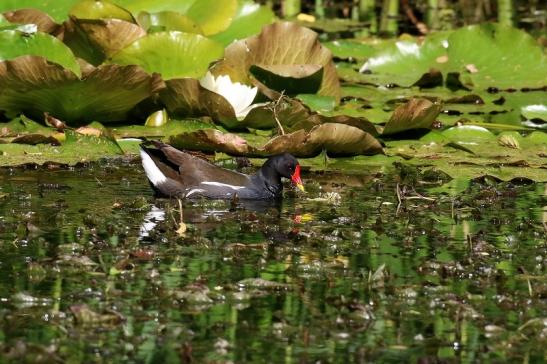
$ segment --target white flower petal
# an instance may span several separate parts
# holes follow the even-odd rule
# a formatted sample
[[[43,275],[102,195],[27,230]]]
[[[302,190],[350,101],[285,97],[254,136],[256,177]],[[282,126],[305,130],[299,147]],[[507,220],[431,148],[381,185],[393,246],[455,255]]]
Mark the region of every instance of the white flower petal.
[[[228,75],[222,75],[215,78],[209,71],[200,81],[200,84],[205,88],[222,96],[228,101],[234,110],[237,118],[241,120],[245,117],[251,108],[250,107],[256,96],[258,89],[255,87],[251,87],[237,82],[233,83]]]

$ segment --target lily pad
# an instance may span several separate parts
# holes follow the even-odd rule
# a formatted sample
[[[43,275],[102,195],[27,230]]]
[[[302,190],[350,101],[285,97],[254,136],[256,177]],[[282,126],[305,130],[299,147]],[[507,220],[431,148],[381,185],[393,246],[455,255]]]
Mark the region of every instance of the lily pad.
[[[471,125],[462,125],[450,128],[442,132],[442,135],[446,137],[455,142],[462,144],[469,144],[476,145],[483,142],[495,140],[496,138],[492,132],[487,129],[483,127]]]
[[[464,27],[451,34],[448,40],[448,55],[451,69],[460,73],[460,79],[464,85],[485,89],[489,87],[495,87],[503,89],[516,88],[539,88],[547,86],[547,57],[534,38],[524,31],[509,27],[495,24],[483,24]]]
[[[218,0],[196,0],[185,14],[199,24],[205,35],[215,34],[227,29],[236,13],[237,7],[237,0],[223,0],[221,5],[219,6]]]
[[[521,113],[526,119],[527,120],[540,120],[542,121],[547,122],[547,104],[534,104],[532,105],[527,105],[522,107],[521,109]]]
[[[173,136],[169,139],[169,143],[180,149],[185,149],[218,151],[234,155],[261,156],[273,155],[287,152],[299,157],[313,157],[325,151],[331,155],[353,155],[382,153],[382,145],[371,135],[357,128],[347,125],[331,123],[314,126],[310,131],[301,130],[288,134],[275,137],[263,145],[252,145],[238,135],[229,133],[225,134],[215,129],[200,130]]]
[[[165,81],[166,88],[160,91],[160,98],[165,105],[169,113],[181,117],[196,117],[207,116],[228,126],[233,126],[237,125],[237,120],[234,109],[226,99],[217,93],[208,90],[201,86],[198,80],[190,78],[176,79]]]
[[[313,128],[308,132],[301,130],[290,134],[279,136],[273,139],[261,148],[268,155],[272,155],[287,152],[299,157],[313,157],[325,150],[329,155],[338,156],[377,154],[383,151],[382,145],[370,134],[352,126],[333,123],[324,123]]]
[[[399,133],[403,131],[414,129],[430,129],[440,112],[442,107],[440,103],[435,103],[423,98],[412,98],[406,103],[398,107],[393,113],[390,119],[387,123],[382,133],[384,135]]]
[[[58,39],[48,34],[40,32],[32,34],[28,34],[15,30],[4,30],[0,32],[0,61],[11,60],[21,56],[40,56],[45,58],[49,61],[58,64],[71,71],[76,75],[80,76],[80,69],[79,65],[70,49],[66,46]]]
[[[334,96],[338,102],[340,95],[340,87],[338,78],[332,58],[331,52],[319,43],[317,33],[293,23],[287,22],[278,22],[264,27],[259,35],[235,42],[226,48],[224,60],[217,63],[211,71],[217,75],[229,75],[233,81],[251,84],[250,68],[254,65],[264,66],[311,65],[321,65],[324,71],[319,95]],[[287,87],[283,87],[275,91],[282,91]]]
[[[221,32],[211,35],[211,38],[226,46],[235,40],[239,40],[255,34],[259,33],[264,25],[271,24],[275,19],[275,15],[270,7],[258,4],[253,1],[244,0],[240,0],[235,14],[228,28]]]
[[[3,15],[6,20],[12,23],[25,24],[37,24],[38,31],[46,33],[54,33],[60,29],[60,25],[55,22],[48,14],[42,11],[35,9],[22,9],[6,12]]]
[[[206,73],[210,63],[222,57],[223,53],[223,47],[217,43],[200,35],[175,31],[154,33],[137,40],[113,56],[110,62],[125,65],[139,65],[150,73],[156,72],[161,74],[164,79],[182,78],[186,77],[199,78]]]
[[[42,0],[38,1],[34,0],[2,0],[0,3],[0,12],[31,8],[40,10],[47,13],[57,22],[61,22],[68,18],[69,10],[80,0]]]
[[[161,86],[156,78],[149,75],[138,66],[104,65],[94,69],[81,79],[73,73],[57,64],[49,63],[43,57],[29,56],[24,56],[11,61],[0,62],[0,110],[10,113],[23,113],[41,120],[45,111],[60,120],[79,123],[87,121],[100,120],[104,122],[125,120],[129,111],[138,103],[150,96]]]
[[[318,92],[321,86],[323,74],[323,67],[320,65],[309,64],[305,65],[252,65],[249,70],[252,75],[260,82],[269,88],[275,90],[282,92],[287,95],[293,96],[299,93],[303,93],[314,94]]]
[[[134,23],[135,20],[130,12],[123,8],[115,4],[108,1],[94,0],[81,0],[70,9],[69,16],[81,19],[118,19]]]
[[[71,18],[65,25],[64,41],[73,51],[75,55],[96,66],[101,64],[107,59],[135,41],[145,36],[147,32],[139,26],[131,22],[117,19],[83,19]]]
[[[149,32],[168,31],[179,31],[188,33],[203,34],[203,31],[197,23],[185,15],[171,11],[164,11],[155,13],[142,12],[138,14],[138,24]]]

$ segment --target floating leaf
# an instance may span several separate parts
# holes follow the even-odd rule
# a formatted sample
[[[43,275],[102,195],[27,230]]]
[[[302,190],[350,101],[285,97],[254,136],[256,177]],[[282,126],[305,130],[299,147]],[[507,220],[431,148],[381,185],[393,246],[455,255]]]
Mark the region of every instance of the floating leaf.
[[[412,98],[406,103],[398,107],[393,113],[390,119],[387,123],[382,134],[386,135],[398,133],[406,130],[417,129],[430,129],[432,124],[441,111],[441,105],[438,103],[434,103],[426,99],[416,98]]]
[[[324,150],[330,155],[339,156],[382,153],[382,145],[370,134],[352,126],[342,124],[330,123],[324,123],[313,128],[308,132],[301,130],[290,134],[279,136],[268,142],[265,146],[261,148],[266,154],[271,155],[287,152],[300,157],[312,157],[317,155]]]
[[[159,31],[178,31],[190,33],[203,34],[203,31],[197,23],[185,15],[171,11],[164,11],[156,13],[141,12],[138,16],[138,21],[141,27],[142,27],[148,31],[158,32]]]
[[[234,134],[228,133],[222,133],[221,131],[214,129],[206,129],[185,133],[170,137],[170,138],[168,143],[180,149],[186,149],[202,151],[221,152],[236,155],[247,155],[249,151],[249,147],[246,140]]]
[[[236,13],[237,7],[237,0],[223,0],[221,6],[219,6],[218,0],[199,0],[194,2],[185,14],[199,24],[205,35],[215,34],[227,29]]]
[[[145,122],[145,126],[150,127],[159,127],[164,125],[167,124],[168,120],[169,120],[167,112],[165,109],[162,109],[157,111],[153,113],[147,118]]]
[[[61,22],[68,18],[68,14],[73,5],[79,2],[81,0],[42,0],[38,1],[34,0],[2,0],[0,3],[0,12],[11,11],[9,10],[27,9],[31,8],[40,10],[47,13],[57,22]]]
[[[483,127],[471,125],[462,125],[450,128],[442,132],[442,135],[446,137],[455,142],[462,144],[476,144],[488,141],[496,140],[496,137],[487,129]]]
[[[138,65],[151,73],[156,72],[161,74],[164,80],[187,77],[198,78],[204,76],[210,63],[222,57],[224,48],[219,44],[198,34],[185,33],[174,31],[150,34],[134,42],[113,56],[110,62],[125,65]]]
[[[169,80],[165,82],[166,87],[160,93],[160,98],[165,105],[169,113],[182,117],[192,117],[209,116],[215,120],[229,126],[233,126],[237,125],[237,120],[234,109],[224,97],[202,87],[197,79],[185,78],[183,79],[177,79]]]
[[[307,64],[305,65],[252,65],[249,70],[252,75],[259,81],[270,89],[276,90],[290,96],[293,96],[299,93],[303,93],[314,94],[320,90],[324,71],[322,65]]]
[[[25,24],[36,24],[38,28],[38,31],[46,33],[54,33],[59,30],[60,26],[46,13],[36,9],[22,9],[6,12],[2,15],[6,18],[5,19],[12,23]]]
[[[133,23],[135,22],[135,20],[130,12],[123,8],[108,1],[94,0],[81,0],[70,9],[69,16],[81,19],[118,19]]]
[[[251,84],[249,71],[252,65],[259,65],[262,69],[266,66],[311,65],[321,65],[324,71],[319,95],[333,96],[338,100],[340,96],[340,86],[330,51],[319,43],[317,33],[289,22],[279,22],[264,27],[259,35],[235,42],[228,46],[225,51],[225,58],[214,66],[212,72],[217,75],[229,75],[233,81]],[[285,90],[284,86],[276,91]]]
[[[11,60],[21,56],[40,56],[46,58],[49,62],[54,62],[62,66],[71,71],[76,75],[80,76],[80,67],[74,56],[69,48],[56,38],[48,34],[39,32],[32,34],[28,34],[15,30],[4,30],[0,32],[0,61]]]
[[[69,122],[80,122],[98,120],[103,122],[124,120],[131,109],[138,103],[153,94],[160,86],[155,78],[149,75],[140,68],[136,66],[105,65],[97,68],[81,79],[71,72],[56,64],[48,63],[43,57],[25,56],[12,61],[7,61],[0,63],[0,110],[15,113],[23,113],[41,120],[45,111],[59,119]]]
[[[228,28],[222,32],[211,35],[211,38],[226,46],[233,42],[235,40],[239,40],[258,33],[260,32],[263,26],[271,23],[275,20],[275,16],[270,7],[258,4],[253,1],[245,0],[239,0],[237,11]]]
[[[99,65],[107,59],[132,43],[136,40],[145,36],[146,32],[140,26],[127,21],[116,19],[81,19],[71,18],[65,25],[64,41],[73,51],[75,55],[94,65]]]

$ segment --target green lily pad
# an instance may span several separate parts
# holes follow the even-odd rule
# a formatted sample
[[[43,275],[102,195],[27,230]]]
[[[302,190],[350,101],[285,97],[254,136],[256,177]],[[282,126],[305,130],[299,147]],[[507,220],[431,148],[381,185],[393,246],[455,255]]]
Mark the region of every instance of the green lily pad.
[[[369,44],[365,44],[356,40],[348,39],[341,39],[328,42],[321,43],[332,52],[333,56],[342,59],[351,59],[362,60],[366,59],[375,55],[377,51],[374,46]]]
[[[60,65],[74,73],[76,75],[80,76],[80,67],[73,54],[69,48],[56,38],[48,34],[39,32],[32,34],[27,34],[14,30],[4,30],[0,32],[0,62],[14,59],[18,57],[28,55],[44,57],[49,61]]]
[[[237,0],[223,0],[221,6],[219,6],[218,0],[199,0],[194,2],[185,14],[199,24],[205,35],[215,34],[227,29],[236,13],[237,7]]]
[[[247,84],[252,83],[249,71],[252,65],[268,66],[291,65],[321,65],[324,70],[319,95],[334,96],[338,102],[340,95],[340,86],[330,51],[319,43],[317,33],[289,22],[279,22],[264,27],[259,35],[233,43],[226,48],[224,60],[217,63],[211,71],[216,75],[229,75],[232,80]]]
[[[209,39],[197,34],[170,31],[150,34],[137,40],[113,56],[110,62],[123,65],[139,65],[150,73],[156,72],[161,74],[164,79],[168,79],[188,77],[199,78],[205,75],[210,63],[222,57],[224,48],[219,44]]]
[[[123,8],[109,1],[101,0],[81,0],[70,9],[69,15],[81,19],[118,19],[134,23],[135,20],[130,12]]]
[[[116,126],[110,129],[113,134],[116,138],[138,138],[161,139],[166,139],[171,136],[183,133],[204,129],[208,129],[213,128],[213,125],[198,119],[186,119],[182,120],[170,120],[167,123],[160,126],[133,125],[123,126]]]
[[[455,142],[463,144],[477,144],[489,141],[496,140],[495,135],[487,129],[483,127],[472,125],[462,125],[450,128],[442,132],[442,135],[446,137]]]
[[[60,26],[46,13],[36,9],[22,9],[6,12],[3,15],[5,19],[11,23],[24,24],[37,24],[38,31],[51,34],[59,30]]]
[[[68,18],[69,10],[80,0],[42,0],[38,1],[34,0],[0,0],[0,12],[31,8],[40,10],[47,13],[57,22],[62,22]]]
[[[168,31],[179,31],[188,33],[203,34],[203,31],[198,24],[187,16],[173,11],[164,11],[155,13],[142,12],[138,14],[138,24],[149,32]]]
[[[328,96],[323,96],[315,94],[299,94],[295,96],[312,110],[318,112],[328,112],[334,110],[336,105],[336,101],[334,97]]]
[[[139,67],[135,66],[105,65],[94,69],[85,75],[83,79],[78,78],[74,73],[41,57],[31,56],[24,56],[11,61],[0,62],[0,110],[14,114],[23,113],[40,120],[45,112],[58,119],[74,123],[97,120],[104,122],[125,120],[129,111],[138,103],[155,93],[161,85],[156,78],[151,76]]]
[[[211,35],[212,39],[226,46],[233,42],[235,40],[240,40],[255,34],[259,33],[264,25],[271,24],[275,19],[275,15],[270,7],[258,4],[253,1],[244,0],[240,0],[235,14],[228,28],[221,32]]]
[[[547,58],[533,37],[521,30],[496,24],[483,24],[464,27],[451,34],[448,40],[448,54],[451,70],[460,72],[460,79],[464,85],[485,89],[489,87],[495,87],[503,89],[516,88],[539,88],[547,86]]]
[[[185,14],[188,10],[197,0],[114,0],[113,2],[118,5],[121,6],[135,14],[145,11],[153,13],[164,11],[173,11]]]
[[[535,104],[531,105],[527,105],[522,107],[521,110],[521,114],[528,120],[543,120],[541,121],[547,122],[547,104]]]
[[[446,55],[447,33],[436,33],[435,35],[429,36],[420,44],[415,40],[386,41],[383,46],[378,46],[379,50],[377,54],[367,60],[365,64],[361,67],[360,72],[370,72],[371,74],[362,76],[374,84],[388,84],[393,83],[404,87],[408,87],[414,85],[426,74],[433,70],[440,70],[444,68],[448,59]],[[371,78],[375,75],[377,75],[375,79]]]

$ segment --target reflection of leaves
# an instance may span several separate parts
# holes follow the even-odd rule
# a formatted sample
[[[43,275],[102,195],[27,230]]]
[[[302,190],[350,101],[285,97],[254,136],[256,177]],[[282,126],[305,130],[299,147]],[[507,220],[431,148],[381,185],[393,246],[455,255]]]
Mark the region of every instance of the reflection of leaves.
[[[322,46],[319,42],[317,33],[289,22],[279,22],[264,27],[260,34],[231,44],[226,48],[225,59],[215,65],[213,72],[217,75],[227,74],[234,81],[250,84],[249,68],[253,65],[267,66],[278,65],[320,65],[324,67],[323,79],[321,85],[320,94],[334,96],[339,100],[340,94],[340,86],[330,51]]]
[[[442,109],[440,103],[434,103],[426,99],[416,98],[412,98],[406,103],[398,107],[393,113],[390,119],[387,123],[383,131],[383,135],[393,134],[412,129],[430,129],[432,124]]]

